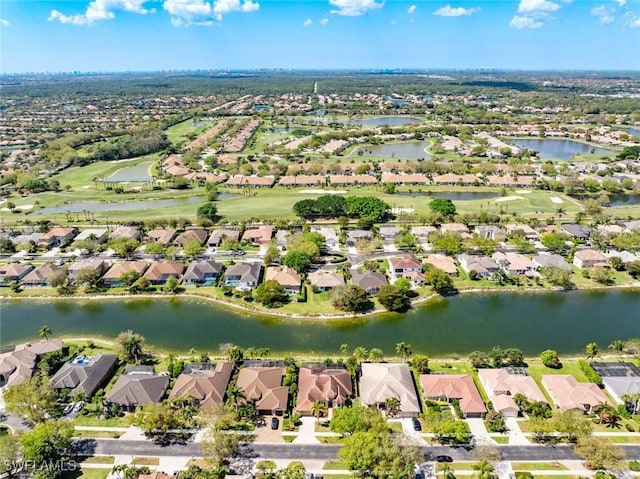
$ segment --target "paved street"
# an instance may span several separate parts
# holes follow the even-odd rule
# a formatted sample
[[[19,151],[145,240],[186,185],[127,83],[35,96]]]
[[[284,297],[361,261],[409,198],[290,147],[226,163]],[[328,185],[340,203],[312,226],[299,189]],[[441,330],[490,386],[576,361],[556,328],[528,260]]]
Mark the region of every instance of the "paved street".
[[[83,439],[75,441],[72,453],[79,455],[99,454],[104,455],[169,456],[191,456],[196,457],[201,455],[201,449],[199,444],[189,443],[182,445],[175,445],[161,446],[148,441],[129,441],[105,439]],[[308,445],[286,444],[265,444],[256,443],[247,445],[244,449],[251,456],[275,459],[315,459],[330,460],[336,458],[339,445],[327,444]],[[527,461],[572,460],[576,458],[571,447],[567,446],[499,446],[504,461]],[[449,455],[455,460],[474,460],[471,450],[461,447],[430,446],[421,448],[427,459],[439,455]],[[620,445],[626,450],[628,458],[633,459],[640,458],[640,445]]]

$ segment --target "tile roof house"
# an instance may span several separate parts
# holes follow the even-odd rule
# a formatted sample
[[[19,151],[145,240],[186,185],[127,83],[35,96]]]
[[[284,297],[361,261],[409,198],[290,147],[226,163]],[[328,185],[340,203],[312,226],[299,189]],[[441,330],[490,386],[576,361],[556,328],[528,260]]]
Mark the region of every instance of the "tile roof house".
[[[201,245],[206,241],[209,235],[207,231],[203,229],[190,229],[183,232],[176,237],[173,241],[174,245],[182,247],[186,241],[195,239]]]
[[[318,291],[327,291],[335,287],[343,286],[345,283],[343,275],[331,271],[323,270],[318,270],[308,274],[308,279],[311,285]]]
[[[562,269],[571,273],[573,270],[572,266],[561,256],[556,254],[544,253],[532,257],[532,261],[540,267],[538,268],[545,268],[554,267]]]
[[[482,417],[486,414],[487,410],[481,396],[474,383],[473,379],[470,375],[462,374],[451,375],[447,374],[422,374],[420,377],[420,382],[426,398],[433,400],[443,400],[450,402],[453,400],[458,400],[461,409],[465,417]]]
[[[290,187],[301,186],[325,186],[326,182],[326,177],[323,175],[307,175],[301,174],[299,175],[290,175],[282,176],[279,181],[279,185],[284,186]]]
[[[64,364],[50,380],[51,386],[55,389],[70,389],[71,396],[81,392],[87,397],[92,397],[98,389],[108,382],[116,368],[118,359],[117,355],[101,353],[94,357],[89,357],[81,355]]]
[[[22,278],[22,283],[26,286],[49,286],[52,278],[59,274],[67,274],[67,268],[64,266],[60,266],[50,263],[46,263],[32,270]]]
[[[243,290],[251,289],[257,286],[260,278],[261,266],[259,263],[238,263],[228,267],[225,272],[224,277],[225,285],[235,287],[236,289]]]
[[[152,285],[160,285],[165,284],[170,277],[173,277],[179,279],[184,270],[184,264],[178,261],[158,261],[152,263],[143,275]]]
[[[484,256],[468,255],[470,254],[463,253],[457,257],[462,269],[468,274],[471,270],[475,271],[479,277],[486,278],[491,278],[496,273],[500,271],[500,267],[495,261],[488,257]]]
[[[217,279],[221,274],[224,268],[222,264],[213,260],[196,260],[189,264],[183,276],[182,280],[183,284],[193,284],[210,285],[215,283]]]
[[[453,258],[445,255],[438,254],[434,254],[425,256],[423,260],[424,262],[433,266],[436,268],[441,270],[451,276],[458,276],[458,270],[455,262]]]
[[[347,400],[353,398],[353,387],[351,375],[346,369],[336,368],[303,368],[299,369],[298,392],[296,407],[296,411],[301,415],[311,415],[312,405],[317,401],[328,407],[336,407],[344,405]]]
[[[212,246],[216,247],[220,246],[225,238],[232,240],[238,240],[240,236],[240,231],[236,229],[221,229],[212,231],[207,242],[208,246]]]
[[[64,245],[70,243],[76,234],[76,228],[70,227],[54,227],[38,238],[37,243],[38,246],[51,248]]]
[[[339,239],[337,234],[335,228],[331,227],[325,227],[311,227],[310,231],[320,233],[325,239],[325,244],[329,247],[336,247],[339,243]]]
[[[141,240],[141,234],[140,230],[136,227],[130,226],[120,226],[113,231],[110,235],[110,239],[115,239],[119,238]]]
[[[353,229],[348,231],[347,236],[347,244],[351,245],[351,246],[355,245],[356,241],[362,239],[370,239],[373,237],[373,233],[371,231],[358,229]]]
[[[480,381],[493,404],[496,411],[501,412],[508,417],[516,417],[520,411],[513,398],[517,394],[523,394],[529,401],[538,402],[548,402],[533,378],[527,375],[515,374],[511,374],[505,369],[479,369],[478,373]]]
[[[233,370],[233,365],[230,363],[219,363],[215,364],[207,363],[194,363],[186,365],[183,371],[178,377],[169,395],[169,399],[190,397],[197,406],[206,407],[212,404],[218,404],[223,402],[228,384]]]
[[[507,274],[514,275],[522,275],[533,276],[537,272],[538,266],[526,256],[516,253],[509,252],[505,253],[498,251],[492,255],[492,259],[496,261],[503,269]]]
[[[430,226],[412,226],[411,229],[412,234],[421,241],[426,241],[431,233],[437,231],[437,228]]]
[[[261,244],[265,244],[272,240],[271,239],[273,235],[273,227],[270,225],[262,225],[256,228],[249,228],[245,230],[243,235],[242,240],[247,242]]]
[[[109,263],[104,260],[100,258],[92,257],[74,263],[70,265],[68,271],[70,279],[75,280],[79,271],[83,269],[87,269],[96,270],[101,276],[109,269]]]
[[[227,180],[226,184],[227,186],[240,187],[246,186],[257,187],[264,187],[269,188],[273,186],[275,182],[275,178],[272,176],[263,176],[265,177],[254,176],[234,175]]]
[[[242,390],[245,396],[245,400],[254,404],[259,414],[274,414],[282,412],[286,410],[288,405],[288,397],[289,389],[285,386],[281,386],[285,371],[283,367],[246,367],[241,369],[236,382],[237,386]]]
[[[601,266],[604,267],[608,267],[609,265],[608,259],[601,253],[597,251],[590,249],[584,250],[579,250],[575,252],[574,257],[573,264],[581,269],[588,268],[592,268]]]
[[[380,273],[370,271],[360,272],[356,270],[352,270],[352,274],[351,281],[353,285],[363,288],[367,293],[372,294],[376,293],[381,287],[389,284],[386,277]]]
[[[329,175],[329,182],[333,185],[337,185],[341,186],[371,184],[377,184],[378,181],[376,177],[371,175]]]
[[[6,265],[0,266],[0,282],[7,283],[20,281],[25,276],[35,268],[32,265],[27,263],[12,263]]]
[[[301,290],[302,277],[293,269],[288,267],[278,266],[271,266],[266,269],[265,280],[274,280],[279,284],[291,295],[299,295]]]
[[[388,259],[390,275],[392,279],[402,277],[406,274],[412,272],[422,273],[422,266],[416,257],[416,256],[410,253],[406,253],[399,256],[395,256]]]
[[[372,407],[384,407],[387,399],[394,397],[400,399],[399,415],[403,417],[417,417],[420,412],[420,405],[410,370],[407,364],[377,363],[362,363],[362,373],[360,379],[360,393],[361,401],[366,405]]]
[[[505,236],[505,232],[499,227],[495,225],[477,225],[474,230],[477,235],[483,238],[490,239],[496,241],[502,241]]]
[[[108,236],[108,228],[89,228],[83,230],[74,238],[74,242],[82,241],[87,240],[93,240],[99,243],[103,243],[107,240]]]
[[[469,234],[469,230],[467,226],[461,223],[445,223],[440,226],[441,233],[453,232],[461,234]]]
[[[176,479],[177,475],[169,475],[159,471],[154,471],[148,474],[140,474],[137,479]]]
[[[379,235],[384,239],[388,240],[392,240],[400,234],[401,230],[398,226],[392,225],[380,225],[378,229]]]
[[[147,233],[147,238],[149,242],[156,243],[160,243],[161,245],[166,247],[171,244],[177,233],[176,229],[171,228],[169,229],[153,229]]]
[[[561,227],[562,230],[572,236],[578,239],[585,240],[585,241],[589,239],[592,229],[586,226],[578,224],[562,224]]]
[[[18,345],[12,350],[0,354],[0,387],[13,385],[22,383],[29,380],[32,376],[38,359],[41,356],[48,353],[62,350],[62,340],[44,340],[37,342]]]
[[[150,263],[140,260],[138,261],[124,261],[112,265],[102,277],[102,283],[112,287],[121,286],[120,277],[124,274],[134,271],[141,277],[150,264]]]
[[[603,391],[595,384],[591,383],[578,383],[576,379],[570,375],[543,375],[541,380],[542,384],[549,394],[558,408],[565,409],[577,409],[589,413],[593,407],[607,402],[607,398]]]
[[[157,403],[161,401],[169,385],[169,376],[156,374],[151,366],[137,366],[126,370],[118,379],[107,394],[105,398],[109,403],[115,404],[127,410],[133,410],[139,406],[143,406],[150,403]]]

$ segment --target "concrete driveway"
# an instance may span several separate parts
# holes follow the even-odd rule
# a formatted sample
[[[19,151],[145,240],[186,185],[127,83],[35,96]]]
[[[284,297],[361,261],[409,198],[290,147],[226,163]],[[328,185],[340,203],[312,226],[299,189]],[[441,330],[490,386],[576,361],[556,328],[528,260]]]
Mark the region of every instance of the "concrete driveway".
[[[485,426],[484,422],[482,418],[468,418],[464,421],[466,421],[470,428],[472,435],[479,441],[486,443],[494,443],[493,439],[490,436]]]
[[[282,417],[272,416],[261,416],[264,422],[260,421],[254,432],[254,442],[259,443],[283,443],[285,442],[282,436],[281,431],[283,419]],[[275,430],[271,429],[271,421],[273,417],[278,417],[278,429]]]
[[[521,431],[520,427],[516,418],[509,417],[505,417],[505,423],[507,427],[508,431],[509,441],[509,445],[529,445],[531,444]]]
[[[298,435],[293,441],[293,443],[298,444],[318,444],[321,442],[315,437],[315,432],[316,418],[312,417],[305,417],[300,417],[301,424],[299,428]]]

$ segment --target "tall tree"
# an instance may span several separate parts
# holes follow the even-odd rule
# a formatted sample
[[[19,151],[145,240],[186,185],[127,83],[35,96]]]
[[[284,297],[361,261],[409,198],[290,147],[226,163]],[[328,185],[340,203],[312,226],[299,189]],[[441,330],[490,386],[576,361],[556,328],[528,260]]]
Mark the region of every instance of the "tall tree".
[[[145,339],[142,335],[135,333],[131,330],[121,332],[117,337],[115,341],[119,348],[121,356],[126,360],[137,363],[140,357],[143,353],[143,347]]]
[[[398,355],[402,357],[402,359],[406,361],[409,357],[413,354],[411,346],[405,342],[399,342],[401,343],[397,343],[396,348],[395,350]]]
[[[52,335],[52,330],[48,325],[44,325],[40,327],[38,332],[40,337],[45,338],[43,339],[48,340],[48,336]]]

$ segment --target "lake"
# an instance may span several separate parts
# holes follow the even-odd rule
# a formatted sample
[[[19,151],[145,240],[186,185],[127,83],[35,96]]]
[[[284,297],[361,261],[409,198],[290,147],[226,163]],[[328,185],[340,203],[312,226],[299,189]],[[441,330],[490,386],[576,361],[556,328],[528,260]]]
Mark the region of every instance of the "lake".
[[[376,145],[370,145],[358,148],[352,151],[349,156],[361,156],[357,153],[362,150],[364,156],[370,156],[389,157],[399,159],[407,159],[412,160],[421,159],[429,159],[430,155],[425,150],[430,146],[430,142],[426,141],[410,141],[408,142],[391,143]]]
[[[343,320],[301,320],[263,316],[232,310],[200,299],[128,299],[38,301],[1,299],[2,317],[0,331],[3,345],[36,339],[39,326],[47,324],[56,335],[114,338],[121,330],[131,329],[144,335],[148,343],[166,350],[186,351],[193,347],[200,351],[217,352],[219,344],[228,342],[243,346],[268,347],[273,353],[300,352],[320,355],[337,354],[342,343],[369,348],[381,347],[385,354],[394,354],[396,343],[404,341],[412,345],[414,351],[436,356],[459,354],[466,355],[473,350],[487,350],[496,345],[521,348],[527,355],[536,355],[546,348],[555,349],[562,353],[579,353],[588,342],[597,341],[604,350],[612,340],[640,337],[640,289],[527,294],[508,293],[464,294],[428,303],[407,314],[389,314]]]
[[[576,141],[561,139],[545,139],[533,138],[531,139],[513,139],[509,141],[519,147],[537,151],[540,158],[547,159],[553,159],[568,160],[572,159],[574,155],[590,154],[593,148],[595,153],[614,153],[613,151],[605,148],[595,147]]]
[[[615,194],[610,194],[608,197],[608,201],[603,206],[624,206],[635,205],[640,204],[640,194],[633,194],[617,193]]]
[[[153,162],[145,162],[137,165],[123,168],[118,170],[108,177],[104,178],[104,181],[109,182],[145,182],[150,181],[153,179],[150,173],[150,168]]]
[[[418,118],[405,116],[385,116],[387,117],[365,118],[346,119],[334,120],[327,120],[330,122],[336,122],[351,125],[357,125],[366,127],[395,126],[402,126],[412,124],[418,124],[422,123],[422,120]]]
[[[501,194],[494,192],[455,192],[433,191],[434,192],[426,191],[402,191],[394,193],[400,196],[419,197],[428,196],[434,198],[438,198],[449,199],[453,201],[482,200],[497,198]]]
[[[68,212],[71,213],[80,213],[85,211],[92,212],[119,211],[131,211],[151,209],[159,209],[203,202],[205,201],[203,197],[199,196],[192,196],[192,197],[169,199],[157,199],[129,201],[105,203],[88,201],[71,203],[35,210],[33,214],[38,215],[63,214]]]
[[[626,128],[626,129],[630,135],[632,135],[640,137],[640,129],[636,128]]]

